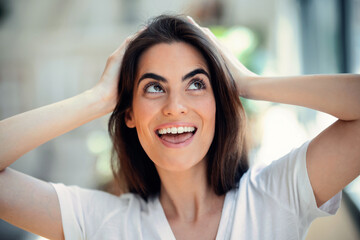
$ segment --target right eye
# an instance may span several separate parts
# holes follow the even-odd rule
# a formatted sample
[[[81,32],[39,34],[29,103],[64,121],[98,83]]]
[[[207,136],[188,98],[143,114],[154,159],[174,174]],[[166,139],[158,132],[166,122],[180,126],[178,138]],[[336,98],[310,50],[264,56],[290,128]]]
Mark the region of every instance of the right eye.
[[[160,84],[156,83],[151,83],[147,84],[144,88],[144,92],[147,93],[160,93],[164,92],[164,91]]]

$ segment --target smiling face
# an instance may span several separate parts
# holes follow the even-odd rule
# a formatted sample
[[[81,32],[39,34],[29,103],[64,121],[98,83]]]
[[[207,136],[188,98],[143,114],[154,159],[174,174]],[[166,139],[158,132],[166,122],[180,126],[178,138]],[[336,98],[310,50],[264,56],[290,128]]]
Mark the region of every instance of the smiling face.
[[[190,45],[182,42],[174,42],[169,44],[165,43],[158,44],[150,48],[143,53],[139,60],[133,96],[132,108],[127,116],[126,123],[127,127],[135,127],[141,144],[148,156],[155,164],[157,168],[173,171],[181,171],[189,169],[203,160],[213,140],[215,129],[215,115],[216,111],[214,94],[211,87],[208,67],[200,52]]]

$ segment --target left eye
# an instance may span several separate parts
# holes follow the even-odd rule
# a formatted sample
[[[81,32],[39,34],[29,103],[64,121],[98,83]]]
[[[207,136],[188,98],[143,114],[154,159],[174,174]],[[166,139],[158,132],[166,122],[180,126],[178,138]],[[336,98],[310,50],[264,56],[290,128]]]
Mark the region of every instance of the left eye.
[[[190,90],[196,90],[205,89],[205,85],[203,81],[199,79],[192,81],[188,88]]]

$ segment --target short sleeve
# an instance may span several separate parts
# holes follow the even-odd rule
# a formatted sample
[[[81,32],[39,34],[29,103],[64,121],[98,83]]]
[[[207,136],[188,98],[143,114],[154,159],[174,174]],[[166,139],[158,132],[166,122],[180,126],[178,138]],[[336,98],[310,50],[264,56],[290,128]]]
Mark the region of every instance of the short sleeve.
[[[319,208],[317,206],[315,197],[310,182],[307,170],[306,161],[306,154],[310,141],[308,141],[300,147],[295,149],[280,159],[275,161],[263,169],[257,175],[261,188],[274,198],[283,207],[297,215],[302,226],[307,226],[316,218],[335,214],[340,205],[341,197],[341,191],[325,203]]]
[[[60,205],[63,228],[65,239],[72,239],[76,240],[85,239],[84,231],[84,219],[83,210],[81,204],[77,187],[67,187],[62,184],[52,184],[56,191]]]
[[[57,194],[60,206],[63,228],[65,239],[77,240],[84,239],[91,239],[105,224],[111,217],[116,215],[119,216],[123,212],[125,212],[128,206],[129,199],[125,197],[118,197],[101,191],[85,189],[75,186],[66,186],[62,184],[56,184],[52,183],[52,185],[55,189]]]

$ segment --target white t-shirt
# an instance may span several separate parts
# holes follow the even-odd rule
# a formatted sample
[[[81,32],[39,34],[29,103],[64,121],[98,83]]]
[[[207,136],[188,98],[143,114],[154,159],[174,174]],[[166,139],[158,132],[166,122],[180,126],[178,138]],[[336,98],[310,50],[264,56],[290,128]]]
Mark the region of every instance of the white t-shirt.
[[[306,170],[306,153],[309,141],[299,148],[292,151],[280,159],[265,167],[253,167],[242,176],[238,188],[230,191],[226,194],[220,222],[216,239],[279,240],[304,239],[311,222],[317,217],[335,214],[340,205],[341,191],[318,209]],[[60,204],[65,239],[69,240],[88,239],[124,239],[128,240],[137,239],[175,239],[157,195],[146,202],[139,196],[135,194],[124,194],[119,197],[99,191],[83,189],[75,186],[68,187],[61,184],[53,184],[57,192]]]

